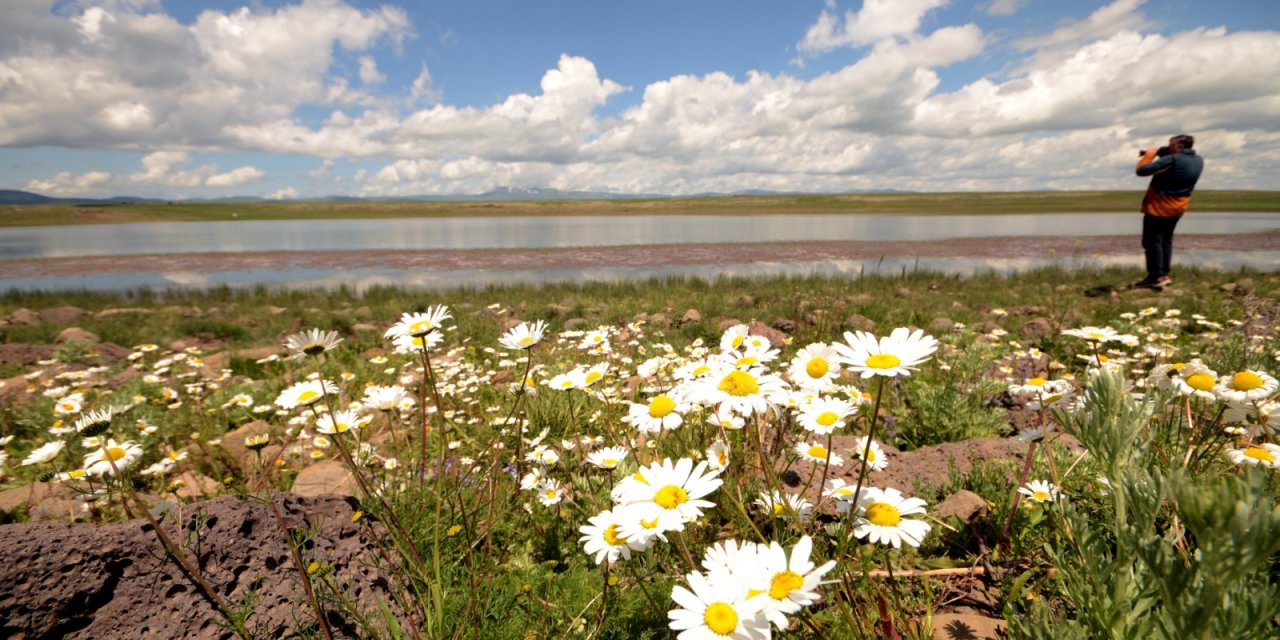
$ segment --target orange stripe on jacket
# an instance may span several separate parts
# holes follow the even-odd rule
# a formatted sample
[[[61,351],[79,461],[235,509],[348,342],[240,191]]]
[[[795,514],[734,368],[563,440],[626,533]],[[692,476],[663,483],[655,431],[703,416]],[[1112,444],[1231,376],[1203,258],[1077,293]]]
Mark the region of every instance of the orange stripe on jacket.
[[[1153,216],[1170,218],[1182,216],[1186,211],[1190,200],[1189,196],[1176,197],[1161,194],[1148,187],[1142,203],[1142,212]],[[1148,164],[1156,159],[1157,148],[1149,148],[1138,162],[1138,167]]]

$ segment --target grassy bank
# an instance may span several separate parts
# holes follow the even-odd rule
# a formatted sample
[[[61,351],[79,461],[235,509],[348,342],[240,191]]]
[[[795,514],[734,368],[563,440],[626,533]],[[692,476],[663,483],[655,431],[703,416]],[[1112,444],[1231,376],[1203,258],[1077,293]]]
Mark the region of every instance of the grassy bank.
[[[772,214],[986,214],[1137,211],[1141,201],[1142,191],[1082,191],[1074,192],[915,193],[905,194],[801,195],[599,200],[398,202],[273,202],[234,204],[126,204],[106,206],[41,205],[13,205],[0,207],[0,226],[19,226],[196,221],[337,219],[560,215],[749,215]],[[1219,211],[1280,212],[1280,191],[1199,191],[1193,201],[1192,212],[1205,213]]]

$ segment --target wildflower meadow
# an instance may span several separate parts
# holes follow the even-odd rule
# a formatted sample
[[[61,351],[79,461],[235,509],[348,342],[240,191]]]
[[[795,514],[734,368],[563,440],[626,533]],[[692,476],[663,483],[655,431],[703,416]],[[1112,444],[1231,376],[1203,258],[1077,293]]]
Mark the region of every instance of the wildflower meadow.
[[[1278,505],[1280,312],[1271,275],[1193,272],[1164,294],[1082,295],[1100,274],[1049,269],[1020,277],[913,274],[895,278],[678,281],[443,292],[234,292],[77,298],[79,339],[54,340],[70,323],[16,321],[66,301],[29,294],[3,300],[5,343],[27,345],[4,363],[0,473],[16,500],[3,531],[37,519],[75,521],[74,528],[139,522],[150,545],[213,624],[213,637],[378,638],[977,638],[1269,638],[1280,634],[1280,509]],[[201,538],[203,505],[218,495],[276,512],[267,528],[283,562],[246,571],[285,576],[293,614],[288,624],[265,624],[259,590],[221,582]],[[288,524],[280,498],[317,479],[327,491],[354,497],[341,529],[370,540],[370,566],[384,576],[373,599],[342,576],[316,528]],[[18,634],[20,609],[9,607],[3,629]],[[36,509],[35,489],[64,498]]]

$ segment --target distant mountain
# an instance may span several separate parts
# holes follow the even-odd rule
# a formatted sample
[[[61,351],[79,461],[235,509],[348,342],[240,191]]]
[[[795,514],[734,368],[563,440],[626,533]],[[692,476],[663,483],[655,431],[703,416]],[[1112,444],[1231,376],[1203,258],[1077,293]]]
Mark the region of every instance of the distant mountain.
[[[102,205],[139,203],[159,203],[165,201],[159,200],[126,196],[116,196],[109,198],[56,198],[25,191],[17,190],[0,189],[0,205],[43,204]]]
[[[476,194],[421,195],[365,198],[346,195],[334,195],[312,198],[286,199],[295,202],[348,202],[381,201],[411,202],[418,201],[505,201],[538,200],[612,200],[670,198],[699,198],[735,196],[824,195],[810,193],[753,189],[737,191],[731,193],[707,192],[677,196],[649,193],[631,194],[603,191],[566,191],[552,188],[507,186]],[[217,198],[196,198],[181,200],[168,200],[122,196],[107,198],[58,198],[25,191],[0,189],[0,205],[55,204],[88,205],[105,205],[138,203],[161,204],[168,202],[199,203],[229,203],[241,204],[273,201],[254,196],[233,196]],[[842,194],[893,193],[909,193],[892,189],[846,191]]]

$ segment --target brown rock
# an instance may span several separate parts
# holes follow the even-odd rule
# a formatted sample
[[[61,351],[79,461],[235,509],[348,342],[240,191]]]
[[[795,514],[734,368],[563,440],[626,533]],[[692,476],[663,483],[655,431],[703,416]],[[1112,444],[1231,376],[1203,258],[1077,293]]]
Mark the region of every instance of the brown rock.
[[[963,524],[968,524],[986,515],[989,510],[989,503],[976,493],[966,490],[961,490],[952,494],[936,505],[932,511],[932,515],[940,519],[944,519],[951,516],[956,516]]]
[[[328,494],[355,495],[358,487],[357,481],[339,460],[326,460],[311,465],[303,469],[295,479],[292,489],[293,493],[304,496],[317,496]]]
[[[1051,336],[1056,333],[1050,320],[1043,317],[1037,317],[1023,324],[1019,331],[1020,335],[1025,338],[1037,339]]]
[[[741,321],[735,318],[722,318],[715,323],[719,331],[723,332],[729,329],[729,328],[743,324]]]
[[[588,320],[584,318],[570,318],[564,322],[563,329],[566,331],[577,331],[585,329],[589,324]]]
[[[77,327],[68,327],[59,333],[54,342],[58,344],[69,343],[73,342],[92,345],[99,343],[99,337],[93,333]]]
[[[755,298],[748,294],[742,294],[738,299],[736,303],[738,307],[743,308],[750,308],[755,306]]]
[[[555,304],[549,304],[547,308],[558,317],[564,317],[570,314],[573,308],[569,305]]]
[[[1006,637],[1006,624],[1003,619],[992,617],[970,609],[961,609],[954,612],[935,614],[932,620],[933,624],[933,639],[938,640],[998,640]]]
[[[659,328],[668,328],[671,323],[668,315],[661,313],[656,313],[648,316],[647,323],[655,326]]]
[[[25,367],[35,365],[37,361],[50,358],[57,349],[51,345],[35,345],[23,343],[11,343],[9,344],[0,344],[0,369],[6,369],[19,366]]]
[[[352,331],[359,333],[375,333],[381,331],[378,326],[368,322],[359,322],[352,325]]]
[[[39,318],[45,322],[60,325],[66,325],[74,322],[86,314],[84,310],[74,306],[67,305],[65,306],[53,307],[39,311]]]
[[[0,527],[0,548],[4,548],[6,561],[0,564],[0,612],[0,636],[20,638],[157,638],[230,639],[234,637],[196,585],[163,553],[150,526],[139,519],[110,525],[25,523]],[[235,607],[253,591],[257,599],[247,626],[256,638],[293,637],[315,621],[290,560],[283,534],[268,505],[226,497],[181,508],[183,536],[177,522],[164,523],[172,536],[198,546],[198,555],[188,546],[188,557],[199,563],[206,581]],[[378,599],[388,603],[405,628],[412,625],[388,589],[389,577],[379,572],[374,540],[379,524],[351,523],[354,502],[334,496],[307,498],[282,494],[274,500],[290,530],[315,531],[303,562],[318,561],[358,604],[364,614],[378,617]],[[355,627],[334,612],[329,614],[336,637],[351,638]]]
[[[895,296],[901,298],[905,298],[910,297],[911,293],[910,289],[905,287],[901,287],[895,290]]]
[[[40,326],[43,322],[38,314],[30,309],[20,308],[10,314],[7,319],[8,324],[22,326]]]
[[[0,491],[0,511],[11,512],[26,504],[28,520],[36,522],[70,522],[83,513],[83,503],[75,499],[75,493],[59,483],[36,482],[26,486]]]
[[[221,438],[222,446],[229,453],[231,458],[243,469],[251,469],[256,462],[257,456],[244,445],[245,438],[271,433],[271,424],[261,420],[254,420],[243,424],[233,430],[228,432]]]
[[[797,323],[793,320],[784,318],[780,318],[773,321],[770,326],[775,329],[784,333],[794,333],[797,327]]]
[[[768,339],[772,347],[776,349],[780,349],[786,346],[786,334],[778,330],[757,321],[753,321],[749,326],[749,335],[754,335],[763,337]]]
[[[702,318],[700,313],[697,309],[689,308],[682,316],[680,322],[681,324],[685,324],[701,322]]]
[[[272,345],[257,347],[237,350],[233,353],[233,357],[254,361],[274,355],[283,355],[284,351],[283,347]]]
[[[875,322],[859,314],[852,314],[845,322],[845,326],[851,330],[860,331],[870,331],[874,330]]]
[[[931,320],[927,327],[928,331],[931,333],[946,333],[952,331],[955,325],[954,321],[949,318],[943,317],[939,317]]]
[[[181,482],[183,486],[176,491],[179,497],[192,500],[204,499],[216,495],[220,486],[218,482],[204,475],[188,471],[179,475],[175,480]]]

